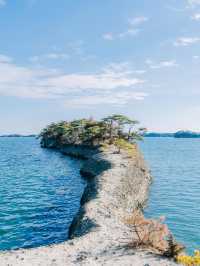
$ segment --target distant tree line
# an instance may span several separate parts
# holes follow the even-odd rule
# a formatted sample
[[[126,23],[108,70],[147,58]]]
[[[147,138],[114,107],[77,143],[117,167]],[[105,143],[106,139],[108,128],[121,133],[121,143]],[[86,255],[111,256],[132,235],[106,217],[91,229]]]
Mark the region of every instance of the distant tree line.
[[[166,137],[183,138],[200,138],[200,133],[191,131],[186,131],[180,130],[182,131],[178,131],[174,133],[162,133],[152,132],[146,133],[145,132],[144,137]]]
[[[200,138],[200,133],[189,131],[179,131],[175,133],[174,136],[176,138]]]
[[[48,126],[42,130],[39,137],[41,138],[41,145],[44,147],[58,147],[71,144],[76,145],[83,145],[96,146],[100,145],[104,143],[110,144],[119,143],[123,141],[128,142],[133,142],[142,139],[142,135],[146,132],[146,128],[139,128],[135,127],[140,123],[137,120],[131,119],[123,115],[119,115],[115,114],[104,118],[98,121],[92,118],[88,119],[82,119],[70,121],[62,121],[57,123],[53,123]]]

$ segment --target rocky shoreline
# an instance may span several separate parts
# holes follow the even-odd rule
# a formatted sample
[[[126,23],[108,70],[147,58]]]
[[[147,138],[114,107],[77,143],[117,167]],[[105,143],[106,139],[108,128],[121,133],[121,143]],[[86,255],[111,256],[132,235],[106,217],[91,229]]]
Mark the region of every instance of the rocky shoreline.
[[[113,146],[100,152],[95,149],[90,149],[79,146],[68,146],[61,149],[61,153],[85,159],[80,173],[87,179],[87,185],[82,196],[80,209],[72,223],[69,232],[69,240],[61,244],[54,245],[30,249],[22,249],[17,251],[5,252],[0,253],[0,266],[49,266],[92,265],[127,265],[142,266],[147,265],[154,266],[161,265],[165,266],[176,265],[170,261],[146,252],[138,251],[126,247],[131,241],[133,236],[129,229],[124,222],[125,218],[129,216],[138,205],[144,205],[148,197],[148,192],[151,181],[151,176],[142,156],[136,147],[134,156],[130,157],[127,152],[123,151],[119,154]]]

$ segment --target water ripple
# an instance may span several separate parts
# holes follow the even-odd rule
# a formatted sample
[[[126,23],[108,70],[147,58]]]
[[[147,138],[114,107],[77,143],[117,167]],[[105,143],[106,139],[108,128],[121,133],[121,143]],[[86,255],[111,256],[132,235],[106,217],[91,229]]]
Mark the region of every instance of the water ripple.
[[[146,138],[144,142],[140,144],[146,159],[149,163],[154,179],[151,189],[150,197],[146,213],[147,216],[156,216],[165,215],[167,219],[166,221],[178,240],[185,244],[190,252],[196,249],[200,248],[200,139],[185,139],[163,138]]]
[[[38,141],[33,138],[0,138],[0,183],[1,181],[0,191],[0,250],[15,249],[23,247],[32,247],[61,242],[67,239],[67,232],[72,219],[79,207],[80,197],[84,188],[84,182],[81,178],[79,172],[81,162],[77,160],[69,158],[57,152],[49,150],[41,149]]]

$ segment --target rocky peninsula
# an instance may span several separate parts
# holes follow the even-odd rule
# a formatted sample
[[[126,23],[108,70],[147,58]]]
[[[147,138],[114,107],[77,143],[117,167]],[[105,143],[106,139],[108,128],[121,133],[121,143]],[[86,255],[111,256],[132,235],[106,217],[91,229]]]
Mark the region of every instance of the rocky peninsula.
[[[101,265],[108,265],[159,266],[157,265],[170,266],[175,265],[173,262],[155,254],[155,253],[133,248],[131,244],[134,240],[135,236],[131,228],[126,221],[139,207],[143,207],[147,201],[149,188],[152,181],[151,175],[139,150],[133,140],[140,139],[140,133],[144,128],[137,131],[132,129],[137,122],[120,115],[115,115],[99,121],[89,120],[84,119],[70,122],[62,122],[50,125],[41,134],[41,145],[45,148],[55,148],[64,154],[82,159],[83,163],[80,171],[82,176],[88,181],[80,201],[80,208],[77,214],[74,218],[70,227],[68,235],[69,240],[63,243],[49,246],[0,253],[0,266],[42,266]]]

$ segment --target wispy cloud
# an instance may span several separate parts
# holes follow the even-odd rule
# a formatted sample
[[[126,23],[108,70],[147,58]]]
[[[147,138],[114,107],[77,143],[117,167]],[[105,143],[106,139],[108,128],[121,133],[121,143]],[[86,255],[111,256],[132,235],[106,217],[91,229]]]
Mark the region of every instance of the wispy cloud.
[[[131,88],[131,98],[134,94],[135,99],[141,99],[142,95],[132,91],[134,89],[135,91],[135,86],[139,86],[145,82],[144,80],[133,75],[134,71],[131,70],[126,63],[116,64],[111,64],[95,73],[94,72],[88,73],[64,73],[58,70],[52,69],[25,67],[14,64],[11,59],[1,56],[2,60],[0,60],[0,95],[7,96],[12,96],[25,98],[46,99],[58,99],[65,101],[71,97],[80,97],[84,92],[84,97],[90,97],[91,94],[97,97],[101,93],[107,94],[111,100],[111,95],[117,90],[119,89],[123,91]],[[127,94],[116,94],[119,99],[119,95],[123,95],[125,101],[126,97],[128,98]]]
[[[194,54],[193,59],[196,60],[200,59],[200,56],[196,55],[195,56]]]
[[[133,26],[137,26],[142,24],[148,21],[150,19],[148,17],[142,16],[138,16],[140,17],[136,17],[129,19],[129,24]]]
[[[111,41],[115,39],[115,37],[113,33],[106,33],[104,34],[103,35],[103,39]]]
[[[123,91],[121,92],[107,93],[94,95],[78,97],[65,101],[66,106],[75,107],[75,108],[85,106],[90,107],[102,104],[106,105],[121,106],[125,105],[129,102],[136,100],[144,100],[144,98],[148,96],[148,94],[143,92]]]
[[[198,37],[182,37],[178,38],[174,43],[174,46],[189,46],[193,44],[198,43],[200,42],[200,38]]]
[[[134,36],[138,35],[141,30],[137,28],[135,29],[133,29],[129,28],[128,30],[120,33],[118,35],[119,38],[123,38],[129,36]]]
[[[102,35],[103,39],[110,41],[112,41],[116,39],[122,39],[129,36],[134,36],[138,35],[141,31],[141,28],[138,27],[149,20],[148,18],[143,16],[138,16],[140,17],[135,17],[128,20],[128,28],[125,30],[121,32],[114,34],[116,33],[109,32]]]
[[[147,72],[146,71],[146,70],[139,69],[135,69],[130,63],[131,62],[124,61],[126,62],[115,63],[111,63],[106,67],[104,68],[104,72],[108,74],[106,75],[112,75],[116,73],[117,75],[122,76],[128,76],[141,75]]]
[[[69,57],[69,55],[68,54],[60,53],[50,53],[46,55],[46,58],[51,59],[68,59]]]
[[[192,19],[196,21],[200,21],[200,13],[197,13],[193,15],[192,18]]]
[[[178,65],[176,61],[175,60],[161,61],[158,63],[156,63],[149,59],[147,59],[145,63],[152,69],[168,68],[173,67],[177,67]]]
[[[200,5],[200,0],[188,0],[188,4],[191,6]]]
[[[174,12],[179,12],[177,13],[184,12],[185,12],[186,8],[184,7],[179,8],[168,4],[166,5],[166,9],[168,9]]]
[[[0,54],[0,63],[8,63],[12,62],[12,58],[2,54]]]
[[[130,28],[125,31],[118,33],[119,34],[109,33],[103,34],[103,36],[102,36],[104,40],[111,41],[118,39],[122,39],[126,37],[135,36],[137,36],[141,30],[139,29],[132,29]]]
[[[51,53],[47,54],[38,56],[34,56],[30,58],[30,61],[33,62],[39,62],[45,60],[64,60],[69,59],[70,56],[68,54],[62,53]]]

